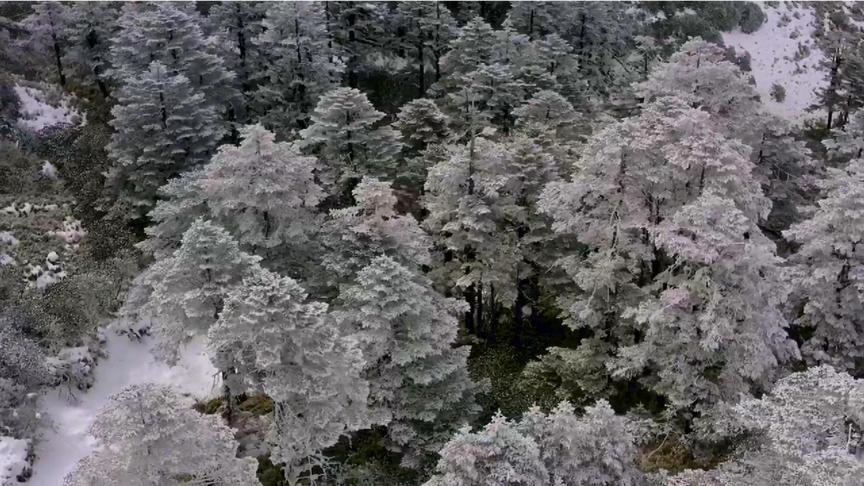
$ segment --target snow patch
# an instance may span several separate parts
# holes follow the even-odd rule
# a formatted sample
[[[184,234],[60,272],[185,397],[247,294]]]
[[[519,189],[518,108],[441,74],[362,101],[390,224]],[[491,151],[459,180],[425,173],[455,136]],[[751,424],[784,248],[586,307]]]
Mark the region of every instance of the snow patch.
[[[76,247],[87,234],[80,221],[68,216],[63,221],[61,229],[51,231],[50,234],[54,235],[72,247]]]
[[[58,176],[57,172],[57,168],[52,163],[48,161],[44,161],[44,162],[40,170],[40,174],[44,177],[49,179],[56,180]]]
[[[23,128],[38,132],[46,128],[62,125],[75,125],[81,118],[79,114],[71,105],[68,98],[63,98],[55,106],[45,101],[46,95],[44,91],[38,89],[16,85],[14,89],[21,103],[21,117],[17,123]]]
[[[0,436],[0,484],[4,485],[17,483],[17,476],[23,476],[25,472],[30,466],[28,459],[29,442],[27,440],[17,439],[10,437]]]
[[[816,115],[807,111],[817,100],[818,91],[826,84],[825,72],[820,64],[826,57],[816,44],[812,35],[816,27],[814,7],[804,4],[779,2],[770,5],[757,1],[767,19],[757,31],[749,34],[737,30],[723,34],[723,43],[734,48],[738,54],[749,53],[753,78],[764,105],[770,113],[797,124]],[[771,97],[772,86],[776,83],[783,87],[786,93],[784,101],[777,101]]]
[[[52,426],[37,445],[32,477],[29,484],[33,486],[55,486],[63,484],[63,478],[72,471],[79,460],[90,454],[96,444],[96,439],[89,435],[88,431],[98,411],[106,405],[110,396],[133,384],[154,383],[170,386],[178,392],[187,394],[197,399],[206,399],[219,390],[218,373],[207,357],[203,339],[194,340],[185,349],[177,365],[172,367],[156,359],[151,351],[153,343],[147,336],[137,342],[108,330],[105,345],[107,357],[100,361],[94,369],[94,384],[88,391],[80,393],[71,403],[67,394],[58,390],[49,392],[41,399],[41,407],[52,422]]]

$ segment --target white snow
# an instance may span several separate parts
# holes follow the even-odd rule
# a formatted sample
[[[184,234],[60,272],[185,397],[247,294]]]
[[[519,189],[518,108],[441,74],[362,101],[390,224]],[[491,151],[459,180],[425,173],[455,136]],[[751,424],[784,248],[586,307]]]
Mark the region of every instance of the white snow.
[[[152,342],[146,337],[139,342],[107,330],[105,349],[109,355],[99,362],[95,369],[95,379],[93,387],[85,392],[76,392],[77,401],[69,402],[67,394],[55,389],[42,398],[41,406],[54,425],[36,446],[36,458],[33,468],[33,476],[29,482],[30,486],[55,486],[63,484],[63,479],[75,466],[78,461],[90,453],[95,445],[95,439],[87,433],[96,414],[106,403],[110,396],[133,384],[156,383],[170,386],[179,392],[200,399],[212,396],[218,389],[217,374],[206,355],[203,341],[193,341],[186,349],[177,365],[172,367],[156,360],[151,351]]]
[[[825,55],[817,46],[812,36],[815,26],[815,14],[812,7],[803,3],[791,3],[781,2],[769,5],[762,2],[757,2],[766,15],[766,20],[756,32],[749,34],[737,30],[723,35],[724,44],[735,48],[737,53],[749,52],[751,59],[752,74],[756,82],[756,87],[768,111],[793,123],[799,123],[813,116],[807,109],[816,102],[817,92],[826,82],[825,73],[820,64]],[[774,83],[782,85],[787,93],[784,102],[775,102],[769,94]],[[799,51],[809,49],[809,54],[800,59]]]
[[[72,107],[67,99],[62,99],[57,107],[44,102],[45,93],[38,89],[16,85],[14,89],[21,103],[20,111],[22,115],[18,122],[20,126],[37,132],[45,128],[60,125],[73,125],[80,117],[76,110]]]
[[[0,484],[4,485],[17,483],[16,477],[24,471],[29,465],[27,458],[28,444],[28,440],[16,439],[10,437],[0,436]]]
[[[56,180],[58,176],[57,172],[57,168],[49,161],[44,161],[44,162],[40,170],[40,174],[44,177],[49,179]]]

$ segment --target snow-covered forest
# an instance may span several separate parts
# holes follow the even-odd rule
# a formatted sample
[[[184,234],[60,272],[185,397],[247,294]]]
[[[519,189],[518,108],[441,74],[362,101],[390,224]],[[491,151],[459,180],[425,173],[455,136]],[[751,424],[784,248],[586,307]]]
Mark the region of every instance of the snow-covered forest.
[[[864,5],[847,2],[199,2],[0,2],[0,485],[64,486],[282,485],[569,486],[863,486],[864,470]]]

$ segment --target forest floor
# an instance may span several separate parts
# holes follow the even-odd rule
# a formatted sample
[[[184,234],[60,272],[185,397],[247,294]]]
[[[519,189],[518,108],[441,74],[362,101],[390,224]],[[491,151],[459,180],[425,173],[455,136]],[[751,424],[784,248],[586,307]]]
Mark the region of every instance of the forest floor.
[[[205,353],[203,343],[199,341],[193,342],[186,348],[177,365],[172,367],[156,359],[151,351],[152,342],[147,336],[137,341],[107,330],[104,348],[107,356],[99,361],[94,370],[94,385],[87,391],[76,391],[73,396],[59,388],[50,390],[42,399],[41,408],[51,422],[48,429],[36,447],[36,458],[33,469],[33,476],[29,483],[33,486],[55,486],[63,484],[63,479],[75,466],[78,461],[89,454],[96,445],[95,439],[88,434],[88,430],[98,412],[107,402],[110,396],[133,384],[152,383],[167,385],[190,397],[190,405],[196,399],[210,398],[214,390],[219,390],[216,371],[212,366]]]

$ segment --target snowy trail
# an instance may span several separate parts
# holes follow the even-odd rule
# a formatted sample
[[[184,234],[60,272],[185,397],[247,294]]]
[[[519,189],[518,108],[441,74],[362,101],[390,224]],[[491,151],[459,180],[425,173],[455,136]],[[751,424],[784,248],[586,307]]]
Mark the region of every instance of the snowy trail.
[[[96,414],[107,402],[107,398],[132,384],[153,383],[168,385],[180,392],[199,398],[207,398],[216,388],[214,382],[216,372],[205,355],[203,343],[199,341],[189,344],[176,367],[170,367],[156,360],[150,350],[151,342],[147,337],[140,343],[108,331],[105,346],[108,356],[100,361],[94,370],[95,380],[90,390],[76,394],[78,401],[72,404],[55,390],[50,391],[42,400],[42,411],[48,415],[53,424],[53,430],[47,430],[42,440],[36,447],[37,456],[33,469],[33,476],[28,484],[35,486],[62,486],[64,476],[73,469],[77,462],[93,449],[96,441],[86,433]]]

